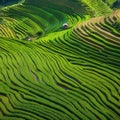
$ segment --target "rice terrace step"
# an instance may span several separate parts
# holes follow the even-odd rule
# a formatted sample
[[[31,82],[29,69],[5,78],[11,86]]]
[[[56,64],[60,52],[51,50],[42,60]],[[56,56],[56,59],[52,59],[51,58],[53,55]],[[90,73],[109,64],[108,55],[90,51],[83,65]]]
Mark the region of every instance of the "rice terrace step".
[[[118,0],[0,0],[0,120],[120,120],[120,1]]]

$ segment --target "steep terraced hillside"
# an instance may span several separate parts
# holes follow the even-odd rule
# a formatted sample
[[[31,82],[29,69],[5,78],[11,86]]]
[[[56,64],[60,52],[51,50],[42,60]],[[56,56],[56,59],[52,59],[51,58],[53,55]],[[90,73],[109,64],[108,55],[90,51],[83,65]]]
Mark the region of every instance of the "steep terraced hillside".
[[[26,1],[21,1],[17,4],[5,7],[1,7],[0,16],[0,120],[120,120],[120,9],[112,10],[113,1],[93,0],[63,0],[59,1],[55,0],[24,0]],[[64,23],[68,23],[67,29],[62,26]]]
[[[47,1],[37,0],[33,2],[34,1],[30,0],[24,2],[12,7],[6,7],[1,10],[1,32],[0,36],[10,38],[25,40],[27,40],[27,38],[31,38],[33,40],[37,39],[40,37],[52,32],[57,31],[61,31],[63,23],[68,22],[68,23],[70,27],[74,26],[77,22],[83,19],[89,18],[89,15],[87,14],[91,13],[86,11],[88,11],[87,8],[82,6],[84,4],[79,4],[75,2],[69,2],[68,0],[64,1],[61,1],[60,3],[55,0],[56,1]],[[70,8],[73,6],[74,6],[72,9]]]

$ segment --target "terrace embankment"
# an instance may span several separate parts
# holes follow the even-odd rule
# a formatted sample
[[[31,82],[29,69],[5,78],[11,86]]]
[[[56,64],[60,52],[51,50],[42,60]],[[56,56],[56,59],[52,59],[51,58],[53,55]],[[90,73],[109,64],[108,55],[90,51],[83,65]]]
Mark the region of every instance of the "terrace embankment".
[[[105,3],[100,0],[96,4],[96,0],[92,1],[85,0],[79,1],[67,0],[63,3],[56,0],[26,0],[23,4],[5,9],[0,12],[0,85],[0,119],[3,120],[99,120],[120,120],[120,53],[120,11],[119,9],[109,14],[108,13],[112,11]],[[71,26],[67,29],[60,28],[66,21]],[[89,15],[93,13],[94,3],[96,11],[95,15]],[[104,10],[103,7],[106,7],[106,15]],[[99,2],[102,6],[97,7]],[[71,5],[73,5],[73,9],[71,9]],[[93,16],[94,18],[89,18]]]

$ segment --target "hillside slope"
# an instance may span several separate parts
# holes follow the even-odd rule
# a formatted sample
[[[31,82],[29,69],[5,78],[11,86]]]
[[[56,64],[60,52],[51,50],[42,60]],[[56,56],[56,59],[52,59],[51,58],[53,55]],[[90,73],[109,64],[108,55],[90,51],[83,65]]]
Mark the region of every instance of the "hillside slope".
[[[60,2],[56,0],[26,0],[22,3],[15,5],[6,7],[1,9],[0,14],[0,120],[120,120],[120,9],[112,10],[107,3],[107,2],[100,0],[96,4],[96,0],[92,1],[93,0],[65,0]],[[69,27],[65,30],[62,25],[67,22]],[[100,8],[99,4],[103,5]]]

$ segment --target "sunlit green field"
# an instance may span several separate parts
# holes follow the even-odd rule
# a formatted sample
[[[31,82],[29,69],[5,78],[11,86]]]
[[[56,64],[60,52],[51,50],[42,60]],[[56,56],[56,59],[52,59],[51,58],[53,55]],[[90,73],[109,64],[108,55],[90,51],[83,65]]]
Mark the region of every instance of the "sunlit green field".
[[[119,0],[45,0],[8,0],[7,2],[0,0],[0,120],[120,120],[120,10],[119,8],[120,4]],[[67,27],[62,26],[67,23]]]

